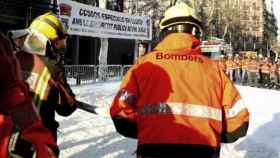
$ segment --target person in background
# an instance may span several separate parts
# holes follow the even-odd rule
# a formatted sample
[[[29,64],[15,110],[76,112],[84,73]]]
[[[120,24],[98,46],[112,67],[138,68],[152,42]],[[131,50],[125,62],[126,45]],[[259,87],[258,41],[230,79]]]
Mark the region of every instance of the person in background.
[[[277,59],[276,66],[277,64],[276,68],[277,66],[276,72],[276,76],[277,80],[276,85],[276,89],[280,89],[280,59]]]
[[[249,76],[248,73],[249,73],[248,70],[248,66],[250,62],[250,60],[247,55],[243,55],[242,57],[241,64],[242,71],[241,80],[242,85],[243,85],[247,84],[249,80],[248,77]]]
[[[234,76],[232,75],[234,75],[233,71],[234,73],[234,63],[233,59],[232,54],[228,54],[227,56],[226,63],[226,73],[232,82],[234,78]]]
[[[144,56],[147,52],[148,47],[147,43],[144,42],[140,42],[138,45],[138,49],[139,57]]]
[[[272,62],[271,60],[270,71],[270,80],[269,78],[270,82],[268,86],[269,89],[273,89],[271,88],[276,89],[277,87],[277,66],[276,62]]]
[[[234,58],[233,62],[234,60],[234,77],[235,83],[240,83],[241,81],[241,62],[239,54],[235,54]]]
[[[228,143],[233,142],[246,135],[249,122],[249,113],[238,91],[232,82],[218,66],[216,62],[202,55],[199,40],[202,29],[201,21],[195,13],[195,10],[184,3],[180,3],[167,9],[161,22],[160,27],[163,38],[153,51],[140,58],[138,62],[128,71],[123,80],[119,91],[111,104],[110,113],[116,129],[121,135],[138,140],[137,155],[138,158],[218,158],[220,152],[221,142]]]
[[[260,66],[260,73],[262,80],[261,85],[262,83],[262,87],[267,88],[268,88],[268,86],[270,82],[270,71],[271,63],[269,58],[267,57],[265,57]]]
[[[256,56],[252,55],[254,56],[250,56],[250,60],[248,66],[248,81],[250,82],[248,82],[250,86],[255,87],[255,86],[259,86],[259,80],[258,82],[259,74],[259,64],[256,58]]]

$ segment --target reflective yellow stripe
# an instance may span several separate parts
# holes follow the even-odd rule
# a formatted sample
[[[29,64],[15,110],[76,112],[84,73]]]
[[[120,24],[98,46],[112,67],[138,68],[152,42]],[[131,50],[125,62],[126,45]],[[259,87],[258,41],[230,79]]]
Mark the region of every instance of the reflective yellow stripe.
[[[227,119],[232,118],[238,115],[242,110],[246,109],[246,107],[243,99],[241,99],[237,101],[231,109],[226,109],[226,117]]]
[[[222,110],[217,108],[211,107],[204,105],[189,104],[177,103],[158,103],[160,104],[149,105],[145,106],[141,109],[139,113],[144,116],[158,114],[171,114],[189,116],[194,117],[198,117],[202,118],[211,119],[219,121],[222,121]]]
[[[35,95],[34,99],[33,99],[35,103],[39,110],[40,108],[45,95],[49,80],[51,77],[51,76],[47,68],[45,67],[42,74],[39,79],[37,86],[35,90]]]
[[[42,73],[39,78],[39,80],[36,87],[34,91],[35,93],[35,97],[34,95],[33,101],[34,101],[37,106],[38,104],[38,99],[40,98],[39,94],[43,80],[44,76],[45,76],[46,70],[45,69],[47,68],[44,68]]]

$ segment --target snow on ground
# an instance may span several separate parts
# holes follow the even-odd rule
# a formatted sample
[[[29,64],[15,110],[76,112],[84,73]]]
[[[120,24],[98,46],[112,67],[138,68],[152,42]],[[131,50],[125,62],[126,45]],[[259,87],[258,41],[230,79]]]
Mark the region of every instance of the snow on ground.
[[[110,118],[102,117],[79,110],[68,118],[57,117],[60,123],[59,134],[59,140],[58,140],[61,151],[61,158],[135,158],[136,140],[125,138],[119,135],[115,130]],[[250,124],[248,134],[245,138],[241,139],[233,144],[227,144],[222,146],[221,154],[221,158],[280,158],[280,107],[279,103],[280,97],[280,91],[262,89],[238,86],[242,96],[248,106],[251,115],[250,120]],[[107,82],[105,83],[98,83],[91,85],[73,87],[73,89],[79,99],[85,102],[108,108],[113,98],[119,87],[120,82]]]

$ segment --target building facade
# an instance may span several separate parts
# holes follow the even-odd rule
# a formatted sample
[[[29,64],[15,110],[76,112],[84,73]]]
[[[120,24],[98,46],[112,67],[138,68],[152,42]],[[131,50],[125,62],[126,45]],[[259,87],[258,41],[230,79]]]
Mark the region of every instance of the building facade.
[[[274,41],[277,34],[274,30],[276,29],[273,15],[272,4],[273,6],[272,0],[222,0],[177,0],[176,3],[184,2],[192,6],[198,10],[198,14],[201,16],[205,32],[203,39],[208,39],[214,37],[222,38],[233,45],[235,51],[246,50],[254,50],[267,51],[267,47],[271,45],[266,41]],[[159,36],[158,24],[164,12],[174,1],[146,0],[139,1],[129,0],[124,0],[124,11],[131,14],[146,15],[150,16],[154,21],[154,33],[153,35],[155,42]]]
[[[197,1],[195,6],[199,9],[203,20],[207,36],[214,36],[225,39],[229,43],[231,43],[235,51],[246,50],[255,50],[265,55],[269,52],[273,42],[277,40],[277,30],[276,19],[272,8],[273,2],[270,0],[267,1],[263,0],[227,0],[223,1],[215,0],[201,0]]]
[[[242,32],[245,36],[244,39],[245,45],[244,49],[251,50],[256,50],[261,48],[264,40],[264,28],[265,20],[264,13],[266,9],[264,2],[261,0],[248,0],[250,1],[243,0],[240,7],[241,7],[242,14],[241,16],[240,23],[243,29],[242,28]]]

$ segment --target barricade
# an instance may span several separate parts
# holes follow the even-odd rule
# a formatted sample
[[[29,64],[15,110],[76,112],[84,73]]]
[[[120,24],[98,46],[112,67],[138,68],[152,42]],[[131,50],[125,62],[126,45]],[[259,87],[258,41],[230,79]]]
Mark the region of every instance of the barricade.
[[[121,80],[131,66],[132,65],[65,65],[65,71],[68,83],[72,86],[79,85],[91,84],[97,82],[116,81],[117,81]]]

